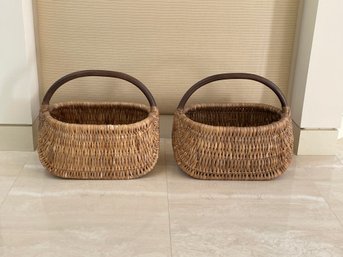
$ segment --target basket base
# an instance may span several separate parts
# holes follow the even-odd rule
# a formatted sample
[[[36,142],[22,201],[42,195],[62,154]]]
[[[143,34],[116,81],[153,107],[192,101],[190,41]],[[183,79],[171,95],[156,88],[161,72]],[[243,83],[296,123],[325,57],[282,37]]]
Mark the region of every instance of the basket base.
[[[98,104],[81,103],[73,105],[65,104],[55,109],[42,108],[40,115],[40,128],[38,144],[38,152],[41,163],[53,175],[64,178],[83,179],[129,179],[141,177],[153,169],[157,161],[159,153],[159,117],[157,107],[148,108],[141,105],[120,103],[108,104],[104,103]],[[112,118],[121,124],[105,124]],[[131,119],[133,109],[137,115]],[[99,110],[98,117],[94,114],[94,110]],[[58,110],[58,116],[53,110]]]
[[[281,110],[272,106],[257,104],[228,104],[224,105],[196,105],[184,110],[179,110],[175,113],[174,118],[172,139],[175,159],[180,168],[193,178],[215,180],[269,180],[277,177],[286,171],[291,161],[293,153],[293,142],[292,123],[288,107]]]

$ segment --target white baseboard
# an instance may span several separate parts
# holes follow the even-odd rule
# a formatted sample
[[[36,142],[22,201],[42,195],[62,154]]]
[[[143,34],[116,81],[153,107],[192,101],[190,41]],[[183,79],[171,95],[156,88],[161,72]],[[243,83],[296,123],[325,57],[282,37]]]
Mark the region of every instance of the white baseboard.
[[[295,123],[293,123],[294,133],[294,153],[298,155],[335,155],[336,147],[338,132],[338,130],[334,129],[319,129],[311,130],[299,128]],[[0,150],[5,151],[32,151],[36,148],[38,125],[38,120],[37,118],[33,125],[0,125]],[[173,115],[160,115],[160,134],[161,138],[171,138],[173,118]]]
[[[294,153],[298,155],[335,155],[337,142],[338,132],[336,129],[306,129],[300,128],[293,122],[294,134]]]
[[[34,149],[32,125],[0,125],[0,150],[3,151],[33,151]]]
[[[0,151],[34,151],[36,147],[37,138],[38,124],[38,119],[36,119],[33,125],[19,125],[15,124],[11,125],[4,125],[0,124]]]
[[[343,114],[342,117],[340,128],[338,130],[338,139],[339,139],[343,138]]]
[[[160,137],[163,138],[171,138],[172,129],[173,119],[173,115],[161,115],[160,118]]]
[[[321,129],[311,130],[305,129],[301,129],[293,122],[294,134],[294,153],[297,155],[335,155],[337,139],[338,131],[334,129],[327,129],[329,130]],[[173,115],[160,115],[160,128],[161,138],[171,138],[173,118]]]

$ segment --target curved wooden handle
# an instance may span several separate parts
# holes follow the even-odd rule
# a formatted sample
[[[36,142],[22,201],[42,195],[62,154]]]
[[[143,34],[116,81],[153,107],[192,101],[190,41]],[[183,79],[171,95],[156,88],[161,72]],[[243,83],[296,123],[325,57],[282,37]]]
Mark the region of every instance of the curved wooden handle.
[[[220,80],[233,79],[242,79],[253,80],[261,83],[272,89],[279,99],[283,108],[287,106],[287,102],[285,97],[281,91],[274,83],[267,79],[263,77],[254,74],[246,73],[224,73],[222,74],[218,74],[207,77],[201,80],[192,86],[185,94],[182,98],[178,106],[178,109],[183,109],[186,103],[192,94],[197,90],[203,86],[209,83]]]
[[[118,78],[129,82],[139,88],[146,97],[148,100],[151,107],[156,106],[156,103],[151,93],[145,85],[141,82],[135,78],[127,74],[119,72],[114,71],[102,70],[84,70],[80,71],[74,72],[64,76],[55,82],[49,89],[46,93],[43,99],[42,104],[44,105],[48,105],[53,95],[59,87],[71,80],[82,77],[93,76],[107,77]]]

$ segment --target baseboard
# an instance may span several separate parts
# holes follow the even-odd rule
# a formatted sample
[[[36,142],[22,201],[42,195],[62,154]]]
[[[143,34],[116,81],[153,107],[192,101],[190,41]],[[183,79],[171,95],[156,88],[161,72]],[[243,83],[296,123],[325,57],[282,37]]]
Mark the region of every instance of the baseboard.
[[[306,129],[300,128],[297,124],[293,123],[294,133],[294,153],[298,155],[335,155],[338,132],[336,129]],[[32,125],[0,125],[0,151],[34,151],[37,145],[38,125],[38,117]],[[173,118],[173,115],[160,115],[160,134],[161,138],[171,138]]]
[[[297,155],[335,155],[338,132],[336,129],[302,129],[297,126],[297,124],[293,123],[294,133],[294,153]],[[173,118],[173,115],[160,115],[160,128],[161,138],[171,138]]]
[[[0,125],[0,150],[3,151],[34,151],[33,136],[32,129],[32,125]]]
[[[297,124],[293,123],[294,133],[294,153],[297,155],[335,155],[336,151],[336,147],[338,135],[338,131],[335,129],[308,129],[300,128]]]
[[[32,127],[33,144],[34,149],[38,148],[37,147],[38,139],[38,130],[39,122],[39,118],[37,117],[34,121]]]
[[[12,124],[10,125],[4,124],[0,124],[0,151],[34,151],[36,147],[38,127],[38,117],[33,123],[33,125]]]
[[[172,128],[173,119],[173,115],[160,115],[160,137],[163,138],[171,138]]]

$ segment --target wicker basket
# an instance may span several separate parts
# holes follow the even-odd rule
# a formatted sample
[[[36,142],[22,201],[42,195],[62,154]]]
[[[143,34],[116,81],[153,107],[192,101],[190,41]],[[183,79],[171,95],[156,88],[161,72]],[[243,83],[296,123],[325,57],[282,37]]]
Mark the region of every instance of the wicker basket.
[[[188,90],[181,100],[174,117],[172,141],[175,159],[180,168],[186,173],[194,178],[203,179],[232,180],[268,180],[276,177],[285,172],[291,161],[293,144],[292,124],[290,110],[283,95],[277,86],[267,79],[253,74],[241,73],[226,73],[208,77],[200,81]],[[191,95],[199,88],[211,82],[225,79],[245,79],[257,81],[272,89],[281,101],[282,109],[262,104],[201,104],[185,108],[185,104]]]
[[[53,84],[44,97],[40,112],[40,126],[38,146],[38,152],[41,163],[54,175],[65,178],[86,179],[128,179],[141,177],[151,171],[156,164],[159,152],[159,113],[154,98],[146,87],[138,80],[124,73],[100,70],[86,70],[72,73],[61,78]],[[97,76],[119,78],[127,81],[138,87],[147,98],[150,104],[150,108],[144,105],[127,103],[117,103],[113,102],[105,103],[76,102],[62,103],[49,106],[50,99],[57,89],[65,83],[78,77]]]

